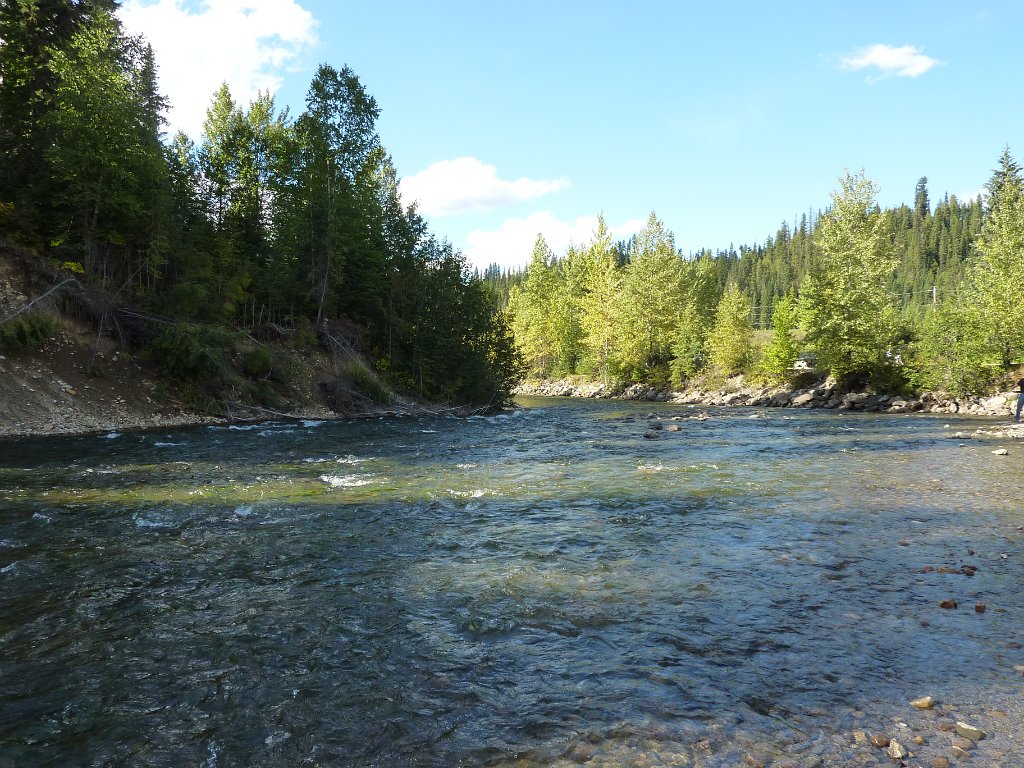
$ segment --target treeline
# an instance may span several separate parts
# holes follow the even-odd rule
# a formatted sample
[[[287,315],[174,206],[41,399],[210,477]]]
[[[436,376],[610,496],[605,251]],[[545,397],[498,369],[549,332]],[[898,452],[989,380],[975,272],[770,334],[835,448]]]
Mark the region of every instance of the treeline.
[[[498,292],[506,291],[515,339],[534,377],[582,375],[611,382],[683,386],[697,378],[715,380],[741,373],[756,380],[782,382],[794,376],[794,363],[801,357],[850,386],[869,385],[889,389],[941,389],[957,395],[979,391],[994,381],[1024,353],[1024,196],[1021,169],[1007,148],[989,183],[987,206],[980,199],[964,202],[947,196],[932,208],[925,177],[916,186],[914,205],[882,210],[876,202],[877,187],[862,174],[844,175],[827,211],[802,218],[791,229],[786,223],[763,245],[685,256],[674,246],[673,235],[652,212],[644,229],[627,243],[613,243],[602,218],[590,241],[557,257],[539,236],[529,266],[523,273],[487,274]]]
[[[423,219],[399,199],[396,170],[375,129],[379,106],[350,69],[320,66],[309,88],[304,111],[294,119],[264,93],[247,105],[236,102],[226,84],[213,96],[198,144],[181,133],[168,140],[162,134],[167,106],[157,89],[157,68],[151,46],[123,32],[113,0],[43,0],[3,3],[0,20],[0,233],[103,293],[114,306],[128,305],[154,320],[150,352],[178,372],[200,375],[206,361],[219,359],[233,329],[249,331],[273,328],[312,342],[325,333],[345,335],[392,384],[430,398],[480,403],[505,401],[518,375],[516,351],[494,296],[451,246],[430,233]]]

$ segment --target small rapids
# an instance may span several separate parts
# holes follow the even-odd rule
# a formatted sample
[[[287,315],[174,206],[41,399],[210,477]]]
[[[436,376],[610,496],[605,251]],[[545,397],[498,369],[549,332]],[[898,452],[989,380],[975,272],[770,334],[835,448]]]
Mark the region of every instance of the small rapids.
[[[988,732],[970,751],[975,765],[1024,765],[1024,706],[1020,698],[1024,657],[1024,446],[993,457],[994,443],[949,438],[974,426],[969,420],[809,411],[720,410],[701,420],[684,406],[537,399],[499,417],[284,423],[0,442],[0,766],[337,766],[887,766],[894,762],[867,739],[883,733],[914,751],[914,765],[951,754],[956,720]],[[932,695],[936,707],[917,711],[908,702]]]

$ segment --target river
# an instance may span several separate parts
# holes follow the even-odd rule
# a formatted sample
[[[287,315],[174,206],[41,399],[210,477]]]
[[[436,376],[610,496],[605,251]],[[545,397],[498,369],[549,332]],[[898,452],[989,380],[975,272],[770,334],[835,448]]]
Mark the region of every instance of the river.
[[[919,763],[950,753],[954,720],[978,725],[989,734],[971,750],[977,765],[1024,765],[1024,588],[1024,446],[993,457],[997,443],[950,438],[978,423],[949,416],[896,416],[781,409],[698,410],[677,405],[526,398],[518,410],[494,417],[285,423],[0,442],[0,766],[573,766],[892,766],[863,736],[886,733],[914,751]],[[936,708],[917,711],[910,699],[934,696]]]

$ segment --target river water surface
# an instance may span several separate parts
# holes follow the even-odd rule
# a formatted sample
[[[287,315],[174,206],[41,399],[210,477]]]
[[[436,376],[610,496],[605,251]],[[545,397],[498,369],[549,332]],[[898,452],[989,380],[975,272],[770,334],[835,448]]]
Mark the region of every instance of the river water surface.
[[[997,443],[950,438],[977,425],[947,416],[892,416],[794,410],[727,409],[698,420],[694,409],[669,405],[538,399],[499,417],[289,423],[0,442],[0,766],[421,766],[490,765],[865,766],[894,764],[862,736],[887,733],[916,752],[914,766],[951,752],[951,723],[963,719],[989,733],[972,751],[976,765],[1024,766],[1024,649],[1024,446],[993,457]],[[911,698],[933,695],[936,709],[915,711]],[[667,427],[645,440],[650,424]]]

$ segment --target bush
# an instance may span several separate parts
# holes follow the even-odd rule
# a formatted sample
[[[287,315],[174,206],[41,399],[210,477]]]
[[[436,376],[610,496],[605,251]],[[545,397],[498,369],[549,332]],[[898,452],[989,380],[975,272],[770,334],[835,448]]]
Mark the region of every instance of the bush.
[[[247,351],[244,355],[242,361],[242,368],[245,374],[250,377],[256,379],[260,379],[268,377],[273,369],[273,359],[268,350],[262,347],[257,347]]]
[[[36,349],[44,342],[53,337],[61,328],[60,322],[52,315],[40,312],[27,312],[12,318],[0,326],[0,350],[8,352]]]
[[[363,396],[376,403],[387,404],[392,401],[392,394],[376,375],[360,361],[350,360],[342,365],[339,378],[346,379],[351,385],[354,390]]]
[[[234,336],[228,331],[218,327],[189,324],[180,324],[171,327],[162,333],[152,342],[150,350],[151,357],[173,376],[214,384],[226,382],[229,372],[224,356],[234,343]]]

